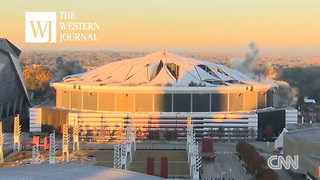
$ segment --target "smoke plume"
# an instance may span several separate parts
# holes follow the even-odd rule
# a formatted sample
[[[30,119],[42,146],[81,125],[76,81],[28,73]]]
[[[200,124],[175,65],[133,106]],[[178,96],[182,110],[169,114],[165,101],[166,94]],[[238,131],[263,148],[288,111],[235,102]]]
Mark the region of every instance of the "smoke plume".
[[[57,82],[62,81],[63,78],[69,75],[85,72],[87,70],[83,68],[79,61],[73,60],[75,61],[66,61],[66,62],[61,58],[63,57],[58,57],[56,60],[56,64],[57,70],[54,74],[53,82]]]
[[[276,92],[273,96],[273,103],[274,107],[278,107],[277,108],[290,106],[292,107],[296,105],[297,100],[297,96],[298,92],[297,89],[293,89],[287,82],[283,81],[279,81],[275,80],[274,82],[278,85],[278,88]]]
[[[259,50],[257,46],[254,42],[250,42],[249,45],[249,51],[246,53],[245,58],[244,60],[237,59],[233,59],[232,62],[234,66],[235,69],[245,74],[251,76],[249,77],[254,77],[254,73],[253,68],[255,63],[257,59],[258,53],[259,55]]]
[[[258,59],[259,52],[259,48],[258,47],[254,42],[250,42],[248,46],[249,50],[246,54],[244,60],[238,59],[232,59],[231,61],[234,66],[235,69],[241,72],[256,81],[263,83],[273,83],[277,84],[278,88],[276,92],[273,97],[273,106],[279,108],[279,107],[294,106],[296,102],[296,97],[297,91],[291,88],[289,84],[287,82],[283,81],[279,81],[275,80],[277,73],[274,69],[270,64],[261,64],[259,68],[260,69],[255,69],[255,65]]]

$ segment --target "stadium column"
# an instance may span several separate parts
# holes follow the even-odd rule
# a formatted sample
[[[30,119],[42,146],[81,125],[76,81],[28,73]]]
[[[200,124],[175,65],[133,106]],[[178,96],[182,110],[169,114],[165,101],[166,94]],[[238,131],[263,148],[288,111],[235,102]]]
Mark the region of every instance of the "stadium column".
[[[190,93],[190,112],[193,112],[193,95],[194,94]]]
[[[11,103],[11,100],[9,100],[6,104],[6,108],[5,106],[6,112],[5,111],[6,115],[5,117],[7,118],[9,116],[9,112]]]
[[[242,107],[243,105],[242,110],[246,110],[245,104],[246,106],[245,101],[246,103],[246,92],[244,92],[242,93],[243,97],[243,101],[242,105],[243,103]]]
[[[97,92],[97,110],[98,112],[100,107],[99,106],[99,100],[100,102],[99,94],[101,93]]]
[[[174,112],[174,94],[172,92],[171,99],[171,112]]]
[[[0,119],[2,117],[2,113],[3,111],[4,105],[0,105]]]
[[[1,165],[4,161],[3,148],[4,139],[4,135],[2,131],[2,122],[0,122],[0,163]]]
[[[135,96],[136,98],[136,93],[133,93],[133,111],[136,112],[136,101],[135,103],[136,99]]]
[[[209,112],[211,113],[212,104],[212,100],[211,97],[212,99],[212,94],[210,92],[209,97]]]
[[[230,109],[230,93],[227,93],[227,110],[229,113]]]
[[[13,100],[13,114],[15,114],[17,106],[18,98],[19,97],[15,97]]]
[[[22,93],[19,97],[18,101],[19,113],[20,115],[22,113],[22,109],[24,96]],[[0,114],[1,116],[1,112]]]

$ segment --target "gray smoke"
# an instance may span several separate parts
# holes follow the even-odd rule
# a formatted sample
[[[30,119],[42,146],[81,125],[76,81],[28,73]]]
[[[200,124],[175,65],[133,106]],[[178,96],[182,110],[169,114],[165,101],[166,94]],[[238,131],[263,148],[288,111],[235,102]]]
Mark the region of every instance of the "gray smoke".
[[[274,80],[274,81],[278,86],[278,88],[276,92],[273,96],[273,103],[274,107],[278,108],[290,106],[292,107],[296,105],[297,99],[298,90],[292,88],[287,82],[283,81],[278,81]]]
[[[254,42],[250,42],[248,47],[249,49],[250,50],[246,53],[245,58],[244,60],[236,59],[232,59],[232,63],[233,63],[235,69],[245,74],[254,79],[256,79],[254,72],[254,68],[253,70],[256,61],[259,54],[259,49],[255,43]]]
[[[73,60],[75,61],[66,61],[66,62],[61,58],[63,57],[58,57],[56,60],[56,64],[57,70],[54,74],[53,82],[58,82],[63,80],[63,78],[69,75],[80,73],[82,73],[86,71],[87,70],[83,68],[79,61]]]
[[[231,61],[233,64],[235,69],[241,72],[251,78],[259,82],[266,83],[274,83],[278,85],[278,89],[274,95],[274,100],[273,98],[274,103],[273,106],[278,108],[279,107],[294,106],[296,102],[296,97],[297,91],[291,88],[289,84],[286,82],[282,81],[278,81],[273,78],[275,78],[277,74],[270,64],[265,64],[261,65],[258,71],[254,69],[256,61],[258,60],[259,50],[258,46],[253,42],[250,42],[248,46],[249,50],[246,54],[244,60],[238,59],[232,59]]]

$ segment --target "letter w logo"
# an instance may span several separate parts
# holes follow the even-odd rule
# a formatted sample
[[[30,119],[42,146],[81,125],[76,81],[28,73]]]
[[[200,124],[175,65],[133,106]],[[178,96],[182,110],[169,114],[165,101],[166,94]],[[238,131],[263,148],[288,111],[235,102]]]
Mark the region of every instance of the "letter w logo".
[[[34,24],[35,21],[30,21],[30,22],[34,36],[35,39],[40,31],[40,34],[41,38],[44,38],[45,31],[47,30],[47,27],[49,23],[49,27],[48,31],[50,32],[48,32],[49,38],[48,42],[52,41],[51,40],[51,25],[52,21],[47,21],[45,25],[44,29],[42,29],[41,22],[42,21],[36,21],[37,25],[37,29],[35,29]]]
[[[26,42],[29,43],[55,43],[56,41],[56,13],[54,12],[26,12]]]

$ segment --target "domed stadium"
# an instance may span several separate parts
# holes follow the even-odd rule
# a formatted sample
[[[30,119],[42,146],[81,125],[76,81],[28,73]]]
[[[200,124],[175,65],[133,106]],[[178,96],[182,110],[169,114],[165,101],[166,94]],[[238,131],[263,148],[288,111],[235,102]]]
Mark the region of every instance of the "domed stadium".
[[[54,83],[53,86],[57,91],[56,107],[81,110],[127,112],[212,112],[235,111],[242,111],[253,110],[272,106],[272,85],[259,83],[252,80],[245,75],[235,70],[219,64],[215,64],[207,61],[185,58],[169,52],[159,51],[140,58],[119,61],[107,64],[101,67],[86,73],[69,76],[64,78],[64,82],[58,83]]]
[[[258,110],[272,109],[273,97],[276,88],[275,84],[262,83],[254,81],[242,73],[226,66],[205,61],[183,57],[167,51],[159,51],[143,57],[113,62],[88,72],[65,77],[62,82],[55,82],[50,85],[56,89],[56,107],[40,107],[30,109],[30,132],[58,130],[65,122],[71,126],[77,124],[81,126],[81,131],[88,128],[99,132],[106,127],[110,128],[123,127],[132,122],[137,130],[141,132],[141,136],[150,138],[152,132],[173,132],[180,138],[185,138],[185,133],[187,118],[191,118],[198,136],[205,137],[211,131],[211,136],[216,131],[225,129],[223,136],[219,139],[236,137],[239,129],[247,134],[242,137],[249,137],[248,132],[252,131],[252,138],[256,138],[264,125],[258,126]],[[291,122],[296,121],[296,111],[281,110],[281,122],[285,122],[286,117]],[[265,119],[270,118],[262,114]]]

